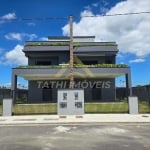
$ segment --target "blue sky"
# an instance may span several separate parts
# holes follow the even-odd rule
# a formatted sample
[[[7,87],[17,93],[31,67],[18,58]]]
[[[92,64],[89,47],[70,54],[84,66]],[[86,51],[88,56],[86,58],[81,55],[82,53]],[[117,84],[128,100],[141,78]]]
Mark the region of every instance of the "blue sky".
[[[136,1],[138,0],[54,0],[23,0],[25,1],[17,0],[0,0],[0,74],[0,85],[5,85],[10,84],[11,80],[11,68],[20,65],[25,65],[27,62],[27,60],[21,50],[22,50],[25,41],[32,40],[36,41],[39,40],[45,40],[47,36],[60,36],[69,34],[68,19],[56,20],[37,20],[19,21],[19,17],[20,18],[46,18],[55,17],[66,18],[70,15],[75,16],[74,23],[74,35],[96,35],[96,41],[116,41],[118,45],[119,53],[117,57],[117,63],[123,63],[127,64],[131,67],[132,75],[132,85],[142,85],[150,83],[150,73],[149,69],[150,61],[150,14],[142,14],[138,15],[122,16],[105,17],[101,16],[106,14],[106,15],[122,13],[144,12],[149,11],[150,13],[150,1],[148,0]],[[121,85],[124,81],[123,77],[117,79],[117,85]],[[24,80],[20,78],[19,82],[22,84],[26,84]],[[96,16],[92,18],[84,16]],[[14,21],[14,19],[18,19],[18,20]]]

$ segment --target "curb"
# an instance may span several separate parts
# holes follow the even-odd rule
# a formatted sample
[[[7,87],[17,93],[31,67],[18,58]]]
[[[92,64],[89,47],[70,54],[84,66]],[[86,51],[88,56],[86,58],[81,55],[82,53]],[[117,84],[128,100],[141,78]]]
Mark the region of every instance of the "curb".
[[[30,124],[28,125],[35,124],[33,125],[38,124],[42,125],[47,124],[51,125],[58,124],[67,124],[71,125],[78,124],[82,125],[83,124],[89,124],[87,125],[97,124],[101,125],[102,124],[140,124],[150,125],[150,114],[142,114],[138,115],[122,114],[85,114],[87,115],[75,116],[60,116],[56,115],[32,116],[16,116],[4,117],[0,117],[0,126],[9,125],[25,125]]]

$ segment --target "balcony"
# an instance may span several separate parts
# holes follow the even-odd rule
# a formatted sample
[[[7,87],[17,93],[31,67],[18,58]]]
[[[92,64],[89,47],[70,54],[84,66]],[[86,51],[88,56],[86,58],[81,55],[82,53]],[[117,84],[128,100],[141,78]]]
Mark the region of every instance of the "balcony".
[[[57,66],[56,65],[46,66],[20,66],[16,68],[13,68],[13,75],[20,76],[28,80],[56,80],[69,79],[70,73],[69,65],[63,64]],[[123,75],[128,74],[130,73],[130,69],[127,65],[123,64],[102,64],[90,65],[74,64],[74,77],[78,79],[78,78],[82,79],[83,78],[115,78],[115,77]]]
[[[16,99],[17,81],[17,77],[19,76],[24,78],[28,80],[34,81],[49,80],[69,80],[70,74],[70,70],[69,65],[64,65],[54,66],[50,65],[52,66],[20,66],[16,68],[13,68],[12,75],[12,88],[13,101],[17,100]],[[102,64],[90,65],[86,65],[76,64],[75,66],[74,64],[74,69],[73,74],[74,72],[74,78],[78,80],[79,79],[102,79],[114,78],[120,76],[125,75],[126,79],[126,87],[129,92],[130,97],[132,94],[131,78],[130,69],[128,66],[120,64]]]

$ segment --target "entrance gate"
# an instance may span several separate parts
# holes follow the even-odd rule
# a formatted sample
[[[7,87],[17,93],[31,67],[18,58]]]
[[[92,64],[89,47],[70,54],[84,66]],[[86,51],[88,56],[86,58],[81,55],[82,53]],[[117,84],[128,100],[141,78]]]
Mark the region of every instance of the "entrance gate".
[[[58,94],[57,98],[58,96],[57,111],[58,115],[80,115],[84,114],[84,90],[82,89],[60,89],[59,91],[58,89]]]

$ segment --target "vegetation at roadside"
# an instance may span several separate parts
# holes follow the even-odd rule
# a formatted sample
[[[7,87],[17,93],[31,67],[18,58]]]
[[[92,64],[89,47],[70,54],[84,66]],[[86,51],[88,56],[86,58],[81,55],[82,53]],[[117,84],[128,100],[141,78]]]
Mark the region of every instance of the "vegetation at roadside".
[[[16,115],[23,115],[46,114],[57,114],[57,104],[55,103],[50,103],[46,104],[15,104],[13,107],[13,114]],[[109,103],[85,103],[85,113],[127,113],[129,112],[128,103],[126,102],[117,102],[111,103],[107,102]],[[148,103],[144,102],[140,102],[139,105],[139,113],[150,113],[150,107]],[[0,105],[0,116],[2,113],[2,105]]]
[[[2,115],[2,105],[0,105],[0,115]]]
[[[138,106],[139,108],[139,113],[150,113],[150,104],[149,103],[144,101],[140,101]]]
[[[128,104],[126,103],[86,103],[85,106],[85,113],[128,113]]]
[[[14,115],[28,115],[33,114],[31,115],[38,114],[56,114],[57,110],[57,105],[56,103],[52,103],[50,104],[17,104],[13,106],[13,111]]]
[[[2,105],[2,99],[0,99],[0,105]]]

